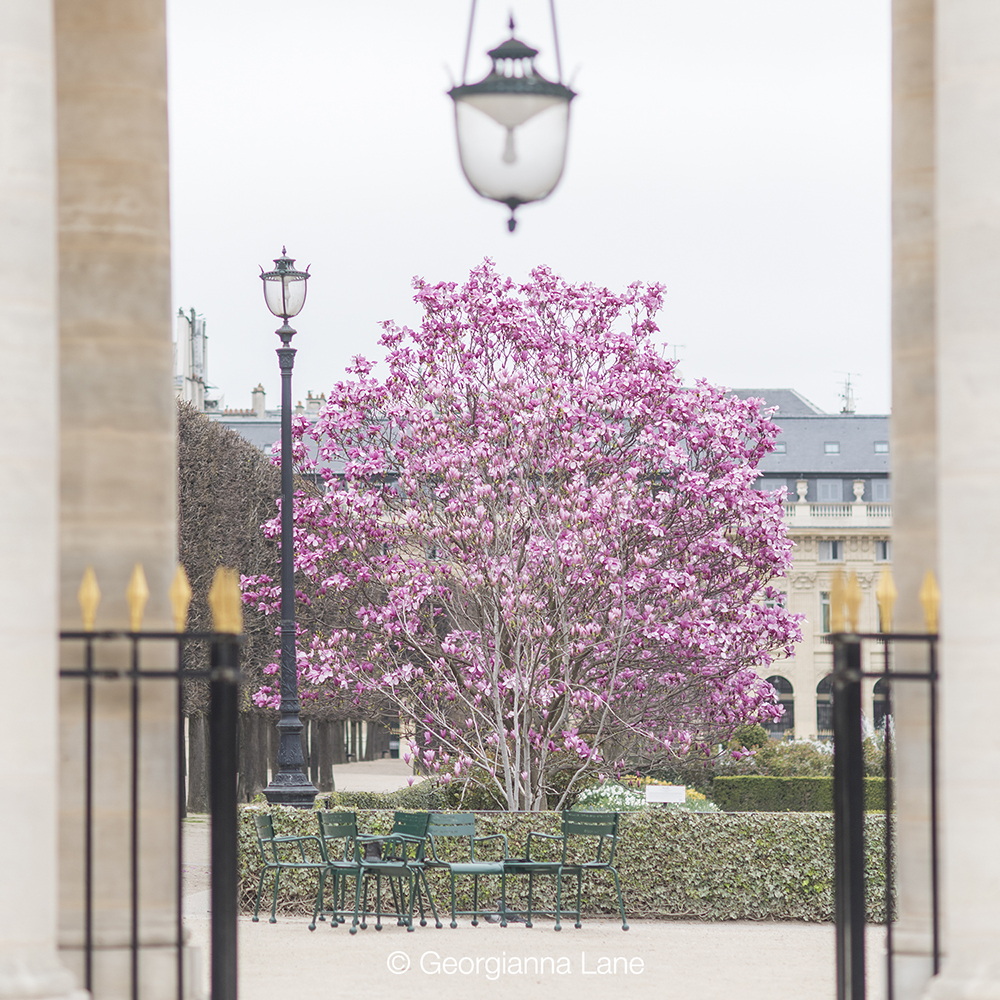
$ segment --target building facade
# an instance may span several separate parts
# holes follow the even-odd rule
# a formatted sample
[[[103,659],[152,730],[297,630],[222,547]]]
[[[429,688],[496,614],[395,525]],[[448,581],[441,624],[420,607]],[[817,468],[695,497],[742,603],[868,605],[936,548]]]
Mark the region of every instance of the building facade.
[[[792,658],[775,661],[766,676],[777,690],[786,712],[783,718],[769,729],[775,737],[831,737],[832,648],[824,638],[830,631],[830,593],[836,572],[856,573],[864,595],[859,624],[861,631],[878,631],[880,626],[875,591],[879,575],[892,564],[892,505],[888,416],[843,412],[829,415],[791,389],[736,389],[738,396],[762,398],[777,409],[772,418],[781,429],[773,451],[760,462],[757,489],[786,491],[785,514],[789,535],[794,543],[793,566],[786,578],[776,583],[789,610],[801,615],[802,641]],[[864,682],[863,711],[874,725],[882,721],[881,691],[873,680]]]

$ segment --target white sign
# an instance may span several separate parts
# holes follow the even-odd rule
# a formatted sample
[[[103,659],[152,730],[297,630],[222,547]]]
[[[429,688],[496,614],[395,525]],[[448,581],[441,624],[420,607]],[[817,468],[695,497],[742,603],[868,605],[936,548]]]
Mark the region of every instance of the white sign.
[[[645,785],[645,796],[647,804],[658,803],[684,803],[686,799],[686,786],[656,785]]]

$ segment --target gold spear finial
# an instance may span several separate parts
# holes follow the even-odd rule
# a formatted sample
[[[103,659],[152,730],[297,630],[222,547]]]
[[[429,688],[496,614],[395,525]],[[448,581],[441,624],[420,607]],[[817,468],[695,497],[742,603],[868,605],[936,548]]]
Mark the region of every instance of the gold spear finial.
[[[894,606],[896,602],[898,594],[891,571],[887,566],[882,570],[876,590],[876,596],[881,616],[881,631],[887,633],[892,631]]]
[[[126,592],[126,598],[129,610],[130,624],[130,631],[135,632],[140,631],[145,607],[149,597],[149,590],[146,578],[141,564],[136,562]]]
[[[178,563],[169,591],[169,598],[171,603],[176,631],[181,632],[185,631],[189,607],[191,602],[192,592],[188,578],[182,565]]]
[[[849,575],[845,595],[845,601],[850,632],[858,632],[860,607],[864,598],[856,572],[852,570]]]
[[[213,618],[213,627],[216,632],[237,635],[242,633],[242,602],[236,570],[220,566],[216,571],[208,596]]]
[[[830,594],[830,624],[831,632],[838,633],[845,631],[844,609],[846,585],[843,570],[837,570],[833,576]]]
[[[939,621],[940,593],[933,571],[928,570],[925,575],[918,596],[924,610],[926,626],[928,633],[937,633]]]
[[[87,566],[78,591],[78,600],[81,610],[84,631],[93,631],[95,625],[97,609],[101,598],[101,593],[93,566]]]

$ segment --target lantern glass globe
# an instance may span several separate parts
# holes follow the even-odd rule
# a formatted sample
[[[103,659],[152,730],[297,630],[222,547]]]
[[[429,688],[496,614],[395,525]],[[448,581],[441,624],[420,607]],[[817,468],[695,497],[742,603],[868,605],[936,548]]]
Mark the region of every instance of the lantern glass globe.
[[[276,316],[286,320],[297,315],[304,306],[307,291],[308,271],[297,271],[294,266],[295,260],[288,257],[283,246],[282,256],[274,260],[275,270],[261,273],[264,289],[265,301],[270,311]]]
[[[499,202],[521,204],[541,200],[555,189],[564,170],[569,124],[569,102],[549,95],[483,94],[456,99],[455,105],[457,138],[462,169],[470,184],[480,195]]]

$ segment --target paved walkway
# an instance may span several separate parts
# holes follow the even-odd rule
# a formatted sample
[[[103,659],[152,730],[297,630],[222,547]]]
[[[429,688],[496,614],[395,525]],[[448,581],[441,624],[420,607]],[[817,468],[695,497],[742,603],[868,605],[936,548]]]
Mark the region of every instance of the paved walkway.
[[[624,995],[631,1000],[834,1000],[834,932],[831,925],[792,923],[745,923],[635,922],[625,934],[618,923],[587,921],[579,931],[570,925],[557,934],[550,924],[472,927],[464,920],[457,929],[417,928],[413,934],[392,924],[377,933],[372,926],[352,937],[343,925],[332,931],[327,923],[309,933],[306,918],[281,918],[273,926],[263,918],[257,925],[241,917],[239,931],[239,1000],[274,1000],[283,996],[303,1000],[329,1000],[329,996],[404,996],[409,1000],[467,1000],[468,996],[549,1000],[575,1000]],[[869,930],[869,998],[876,1000],[882,995],[881,936],[877,929]],[[208,938],[207,917],[189,919],[193,943],[205,950]]]
[[[385,758],[377,761],[364,761],[333,766],[335,788],[340,791],[394,791],[408,786],[409,779],[422,780],[414,777],[412,767],[400,759]]]

